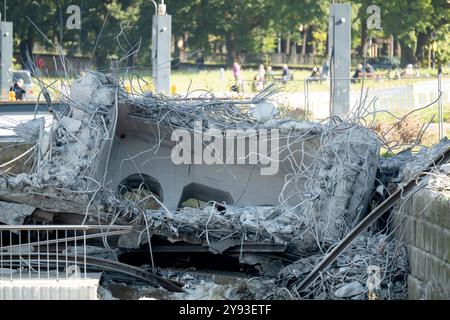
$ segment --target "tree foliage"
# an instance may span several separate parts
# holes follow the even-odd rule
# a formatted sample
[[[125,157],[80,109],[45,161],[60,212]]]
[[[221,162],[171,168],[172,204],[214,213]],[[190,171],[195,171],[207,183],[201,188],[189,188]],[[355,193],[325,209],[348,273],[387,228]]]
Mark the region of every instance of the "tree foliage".
[[[325,54],[326,48],[329,7],[330,1],[326,0],[166,0],[168,11],[173,17],[173,32],[176,50],[198,50],[208,53],[225,47],[229,64],[243,53],[270,53],[276,49],[279,35],[288,42],[284,45],[295,44],[301,46],[302,53]],[[121,59],[129,65],[137,62],[149,64],[150,57],[151,27],[154,8],[151,0],[22,0],[19,5],[14,1],[7,1],[7,20],[14,22],[15,47],[23,59],[30,54],[34,43],[40,42],[50,49],[54,46],[62,46],[67,53],[91,57],[98,66],[109,64],[109,59]],[[423,61],[426,57],[428,46],[437,41],[437,58],[442,64],[450,60],[448,32],[449,28],[450,6],[447,0],[352,0],[353,20],[352,18],[353,46],[361,55],[364,44],[369,36],[393,36],[401,44],[403,62]],[[365,26],[368,15],[366,11],[370,4],[377,4],[381,9],[382,31],[372,33]],[[81,30],[69,30],[64,26],[68,16],[66,10],[69,5],[78,5],[81,9]],[[132,53],[139,48],[138,57]]]

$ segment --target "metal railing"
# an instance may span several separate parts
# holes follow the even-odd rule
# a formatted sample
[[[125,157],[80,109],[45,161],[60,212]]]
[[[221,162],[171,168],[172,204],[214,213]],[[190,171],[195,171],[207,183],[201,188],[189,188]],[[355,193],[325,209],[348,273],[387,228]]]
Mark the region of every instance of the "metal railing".
[[[29,279],[51,279],[86,278],[88,273],[87,252],[87,240],[91,239],[124,234],[131,230],[132,226],[68,225],[0,225],[0,280]]]

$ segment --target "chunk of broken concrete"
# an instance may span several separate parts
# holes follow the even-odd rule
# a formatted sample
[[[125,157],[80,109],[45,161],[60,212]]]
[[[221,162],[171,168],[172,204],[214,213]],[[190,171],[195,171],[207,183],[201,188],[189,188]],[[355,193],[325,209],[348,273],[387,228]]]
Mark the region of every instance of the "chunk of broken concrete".
[[[270,120],[277,114],[277,110],[274,104],[269,102],[263,102],[256,105],[252,115],[255,117],[258,122],[262,122]]]
[[[74,80],[71,87],[70,96],[70,101],[75,101],[81,104],[86,104],[91,102],[93,92],[98,89],[101,85],[101,83],[97,76],[92,73],[88,73]]]
[[[24,219],[32,214],[35,210],[35,208],[27,205],[22,204],[8,203],[4,202],[0,202],[0,222],[9,225],[20,225],[24,223]]]
[[[17,124],[14,128],[14,131],[16,135],[17,135],[26,141],[26,142],[33,143],[38,140],[41,129],[45,123],[45,120],[42,118],[37,118],[39,119],[35,119]]]
[[[350,283],[345,285],[338,289],[334,292],[335,297],[340,298],[350,298],[364,293],[365,291],[364,287],[358,281],[354,281]]]
[[[79,131],[81,127],[82,124],[81,121],[67,117],[63,117],[61,120],[61,123],[64,128],[73,133],[75,133]]]

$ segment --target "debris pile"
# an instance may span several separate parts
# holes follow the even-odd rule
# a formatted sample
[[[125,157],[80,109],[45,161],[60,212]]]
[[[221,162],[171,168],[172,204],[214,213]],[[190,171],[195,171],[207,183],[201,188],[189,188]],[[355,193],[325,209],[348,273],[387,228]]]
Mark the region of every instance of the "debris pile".
[[[32,121],[17,127],[16,134],[36,148],[33,167],[30,173],[12,174],[0,170],[0,202],[0,223],[19,224],[37,208],[57,214],[64,220],[65,213],[73,213],[81,216],[84,224],[88,221],[104,224],[132,224],[133,231],[116,239],[115,250],[147,248],[152,262],[151,270],[155,270],[152,248],[155,239],[163,242],[187,244],[208,250],[212,254],[233,256],[243,265],[254,266],[260,277],[240,281],[226,296],[262,299],[365,299],[369,297],[381,299],[405,299],[408,265],[404,245],[394,239],[385,225],[381,233],[374,229],[357,238],[311,286],[307,292],[299,292],[296,288],[299,282],[364,218],[368,211],[383,200],[389,191],[389,185],[399,185],[422,171],[426,163],[450,147],[446,139],[430,151],[424,150],[414,157],[408,150],[391,159],[379,158],[381,142],[375,133],[354,121],[333,118],[322,124],[278,118],[274,105],[268,102],[277,89],[272,84],[249,101],[220,100],[208,93],[198,99],[147,94],[126,94],[115,76],[89,72],[74,81],[69,96],[61,101],[63,113],[48,108],[55,118],[49,133],[45,131],[41,121]],[[280,129],[279,151],[284,184],[279,191],[277,204],[267,206],[220,202],[210,199],[198,207],[180,207],[176,210],[167,209],[162,198],[150,192],[142,192],[143,197],[125,198],[110,181],[116,172],[108,172],[112,148],[118,139],[117,126],[119,113],[127,110],[126,118],[137,122],[142,121],[170,131],[179,128],[194,131],[194,122],[201,121],[205,127],[222,131],[232,129]],[[162,137],[155,146],[149,146],[157,158],[159,146],[164,142]],[[246,250],[246,245],[264,246],[264,251]],[[149,199],[159,206],[145,206]],[[286,249],[269,251],[277,246]]]
[[[100,190],[97,180],[102,171],[100,167],[107,147],[112,141],[111,132],[116,114],[114,107],[114,84],[104,75],[89,73],[73,82],[71,94],[68,104],[69,110],[66,114],[59,114],[53,111],[54,121],[50,132],[44,132],[42,126],[37,126],[35,121],[28,122],[22,125],[20,130],[15,131],[21,138],[32,139],[37,149],[34,171],[28,175],[24,173],[13,176],[0,172],[0,200],[19,203],[54,212],[66,212],[81,213],[87,210],[86,206],[93,194]]]
[[[367,284],[371,281],[378,282],[373,284],[373,292],[378,299],[405,299],[407,295],[406,279],[408,274],[409,264],[407,259],[406,248],[400,243],[394,239],[390,239],[383,234],[367,235],[358,237],[347,251],[336,259],[335,263],[313,284],[304,298],[325,299],[340,299],[344,298],[365,300],[368,296],[370,285]],[[295,284],[310,272],[323,256],[315,255],[300,260],[282,269],[280,273],[280,284],[289,287],[290,282],[295,289]]]

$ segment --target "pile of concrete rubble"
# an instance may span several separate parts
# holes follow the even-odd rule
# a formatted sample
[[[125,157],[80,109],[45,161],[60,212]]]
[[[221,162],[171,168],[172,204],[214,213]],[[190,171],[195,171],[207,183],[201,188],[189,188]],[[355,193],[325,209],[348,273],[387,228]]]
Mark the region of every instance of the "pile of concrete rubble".
[[[253,266],[259,273],[257,280],[241,279],[231,296],[251,299],[300,298],[329,299],[367,299],[369,290],[367,284],[371,275],[369,268],[375,266],[375,273],[381,280],[374,295],[382,299],[404,298],[406,293],[406,274],[409,266],[402,242],[395,240],[388,226],[371,229],[357,239],[310,288],[308,292],[296,292],[295,286],[333,247],[361,221],[374,205],[374,194],[379,200],[385,198],[389,185],[409,180],[434,153],[424,151],[417,156],[401,154],[395,158],[385,159],[379,157],[380,143],[375,133],[356,124],[333,119],[324,124],[276,118],[276,114],[266,102],[275,91],[271,87],[250,101],[222,101],[211,97],[206,101],[151,95],[134,96],[126,93],[115,76],[89,72],[73,82],[69,96],[62,100],[62,111],[50,110],[54,117],[50,131],[45,131],[40,119],[23,124],[16,131],[17,137],[25,141],[35,150],[32,170],[15,175],[0,170],[0,222],[6,224],[21,224],[37,210],[45,211],[60,217],[78,215],[77,223],[130,224],[135,226],[134,231],[117,239],[117,249],[135,249],[152,245],[155,236],[171,243],[186,243],[206,248],[211,254],[233,256],[242,264]],[[209,127],[221,130],[245,128],[264,129],[279,128],[282,140],[280,162],[284,163],[284,183],[279,191],[278,203],[270,205],[259,205],[217,202],[213,199],[198,207],[167,208],[161,198],[151,194],[147,197],[158,203],[158,209],[149,209],[143,205],[142,199],[135,201],[123,197],[110,182],[108,167],[111,161],[111,151],[120,137],[118,133],[118,118],[125,104],[128,108],[128,119],[138,119],[171,129],[178,128],[193,130],[193,123],[199,119]],[[265,253],[243,249],[254,244],[265,247]],[[436,152],[448,147],[450,142],[442,141]],[[281,246],[285,249],[270,255],[266,253]],[[313,147],[304,147],[309,142]]]

